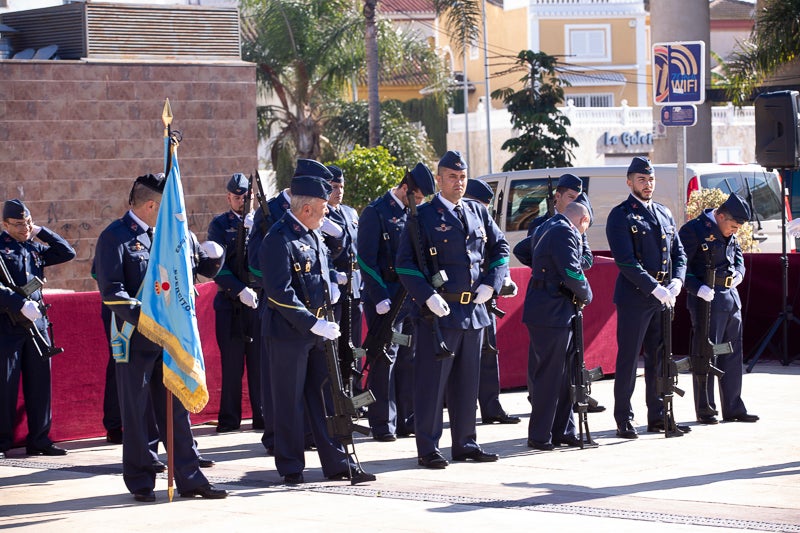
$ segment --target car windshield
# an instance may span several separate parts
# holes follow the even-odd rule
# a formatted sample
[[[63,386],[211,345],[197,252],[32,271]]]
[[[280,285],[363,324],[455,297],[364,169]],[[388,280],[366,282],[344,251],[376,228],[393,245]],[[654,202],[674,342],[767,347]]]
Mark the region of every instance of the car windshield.
[[[780,220],[781,216],[780,185],[779,179],[773,173],[742,172],[720,173],[702,175],[702,187],[707,188],[717,188],[728,194],[734,192],[751,204],[754,212],[753,219],[766,220]]]

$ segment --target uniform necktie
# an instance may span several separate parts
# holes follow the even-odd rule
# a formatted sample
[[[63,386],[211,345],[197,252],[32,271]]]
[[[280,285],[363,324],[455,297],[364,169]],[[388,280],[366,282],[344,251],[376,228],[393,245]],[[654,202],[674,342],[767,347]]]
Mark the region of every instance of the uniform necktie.
[[[153,228],[151,227],[149,227],[146,231],[147,234],[151,244],[153,243],[154,233]]]
[[[460,221],[464,229],[468,228],[467,227],[467,224],[465,214],[463,210],[463,206],[461,205],[455,205],[454,210],[456,215]]]

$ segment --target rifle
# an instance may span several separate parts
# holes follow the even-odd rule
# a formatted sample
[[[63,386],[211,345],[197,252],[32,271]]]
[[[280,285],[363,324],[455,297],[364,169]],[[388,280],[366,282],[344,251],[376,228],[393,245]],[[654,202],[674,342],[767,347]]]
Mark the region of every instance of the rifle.
[[[370,435],[370,428],[354,423],[353,418],[358,418],[359,410],[373,403],[375,398],[372,392],[368,390],[356,396],[348,395],[343,383],[339,365],[338,347],[336,341],[324,339],[324,344],[328,377],[320,387],[324,387],[326,383],[330,384],[333,409],[333,413],[329,414],[327,402],[323,402],[325,410],[326,425],[330,436],[342,443],[347,454],[352,455],[360,469],[360,464],[355,453],[353,435],[354,431],[364,435]],[[331,322],[335,322],[334,314],[327,283],[323,283],[325,295],[325,307],[326,319]],[[348,469],[352,486],[360,481],[350,470],[350,463],[348,460]],[[320,394],[325,397],[323,389]],[[352,449],[352,453],[348,449]]]
[[[573,333],[572,368],[572,376],[570,388],[570,396],[571,402],[574,406],[574,410],[578,415],[578,425],[581,450],[586,446],[593,447],[599,446],[596,442],[592,440],[588,424],[588,406],[596,406],[599,402],[590,396],[591,392],[591,383],[603,378],[603,372],[601,366],[588,370],[585,365],[583,329],[583,318],[582,309],[585,305],[573,296],[572,300],[575,307],[575,314],[572,324]],[[584,441],[584,432],[586,436]]]
[[[351,249],[349,253],[349,267],[347,273],[347,281],[342,292],[341,299],[342,310],[340,324],[341,329],[343,332],[338,341],[340,373],[343,379],[347,376],[347,381],[346,390],[353,392],[353,379],[356,378],[360,380],[363,374],[356,365],[359,349],[354,345],[352,335],[352,307],[353,303],[352,280],[354,260],[354,255]]]
[[[245,195],[242,216],[237,228],[237,234],[235,240],[235,256],[236,260],[234,273],[237,278],[248,286],[252,285],[250,272],[248,267],[247,254],[247,247],[248,231],[245,225],[245,216],[249,211],[252,198],[253,175],[248,178],[248,187]],[[237,299],[233,301],[232,310],[232,319],[237,329],[236,335],[246,343],[252,343],[254,339],[247,334],[242,314],[245,306],[242,302]]]
[[[547,196],[546,200],[547,206],[547,212],[549,218],[555,215],[555,208],[554,191],[552,181],[552,177],[548,174],[547,191]]]
[[[674,315],[673,308],[665,304],[661,311],[662,339],[662,358],[656,382],[656,393],[662,395],[663,411],[663,423],[666,438],[683,436],[683,432],[677,428],[674,416],[673,405],[673,394],[683,397],[685,392],[677,386],[679,372],[687,372],[692,368],[688,357],[675,361],[672,356],[672,323]],[[671,261],[667,261],[667,272],[671,272]]]
[[[698,326],[695,332],[697,343],[697,354],[692,359],[692,371],[702,394],[707,394],[707,382],[709,374],[721,378],[725,373],[714,365],[716,356],[733,353],[732,344],[728,342],[716,344],[712,342],[710,335],[711,303],[698,297]],[[704,243],[700,246],[706,255],[704,283],[710,288],[714,288],[716,272],[713,266],[711,251],[708,244]]]
[[[417,215],[416,203],[413,190],[409,189],[407,193],[407,202],[410,212],[407,222],[418,265],[423,276],[426,280],[434,289],[438,289],[444,285],[448,280],[446,272],[441,270],[432,275],[428,269],[420,238],[420,230]],[[442,334],[437,316],[425,308],[423,303],[422,312],[423,316],[428,313],[431,322],[435,340],[437,347],[436,358],[440,360],[454,357],[455,354],[447,347]]]
[[[402,284],[392,299],[392,303],[389,310],[386,314],[378,316],[373,326],[369,328],[361,348],[356,348],[356,357],[365,357],[364,370],[368,369],[380,360],[390,364],[392,360],[389,354],[390,345],[395,344],[410,347],[412,343],[412,336],[396,331],[393,327],[406,300],[407,292]]]
[[[257,202],[263,213],[262,224],[262,237],[265,236],[269,228],[267,226],[267,218],[270,214],[266,197],[258,170],[256,170],[255,174],[251,175],[251,183],[255,182],[255,191]]]
[[[52,325],[47,316],[47,310],[49,306],[31,299],[31,295],[43,288],[43,281],[36,276],[23,286],[16,286],[4,261],[0,258],[0,285],[7,287],[27,300],[34,301],[39,308],[45,321],[49,328],[51,339],[52,337]],[[63,348],[53,346],[44,336],[41,331],[37,328],[36,324],[23,315],[19,314],[14,314],[9,311],[8,315],[14,325],[18,325],[24,327],[34,346],[39,356],[49,358],[63,352]]]

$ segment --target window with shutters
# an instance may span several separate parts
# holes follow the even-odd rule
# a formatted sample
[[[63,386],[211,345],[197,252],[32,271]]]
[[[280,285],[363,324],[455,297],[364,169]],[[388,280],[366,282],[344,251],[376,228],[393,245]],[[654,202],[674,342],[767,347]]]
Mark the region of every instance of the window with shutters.
[[[565,25],[565,38],[566,62],[611,62],[611,30],[610,25],[582,25]]]

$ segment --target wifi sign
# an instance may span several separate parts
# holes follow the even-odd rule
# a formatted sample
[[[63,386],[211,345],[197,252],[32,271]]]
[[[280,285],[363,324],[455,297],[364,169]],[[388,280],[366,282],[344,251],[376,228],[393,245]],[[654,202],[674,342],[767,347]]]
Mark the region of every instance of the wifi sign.
[[[686,104],[703,104],[705,97],[705,43],[701,41],[686,42],[658,43],[653,45],[653,92],[655,105],[665,105],[677,103]]]

